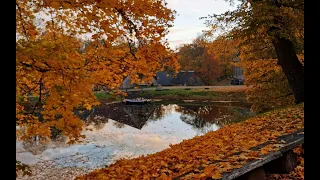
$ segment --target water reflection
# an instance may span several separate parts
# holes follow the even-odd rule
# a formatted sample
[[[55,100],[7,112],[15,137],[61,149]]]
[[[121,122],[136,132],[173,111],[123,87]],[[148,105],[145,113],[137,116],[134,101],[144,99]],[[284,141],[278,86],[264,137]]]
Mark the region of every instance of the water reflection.
[[[157,152],[169,147],[169,144],[175,144],[180,142],[185,139],[189,139],[197,135],[201,135],[207,132],[216,130],[225,124],[248,115],[248,109],[231,107],[211,106],[204,106],[188,104],[183,105],[171,104],[157,104],[137,105],[110,104],[97,107],[90,112],[78,112],[91,130],[84,130],[83,132],[86,136],[84,142],[75,145],[67,146],[66,139],[61,136],[57,135],[55,140],[49,143],[45,143],[40,139],[33,139],[23,142],[17,142],[16,154],[18,160],[28,164],[46,160],[54,160],[59,166],[73,166],[93,168],[101,167],[111,163],[120,158],[135,157],[144,154],[148,154]],[[59,134],[59,130],[54,133]]]
[[[192,128],[200,134],[204,134],[210,131],[215,131],[220,127],[231,122],[240,118],[247,117],[249,114],[248,110],[243,108],[228,107],[210,106],[202,106],[189,104],[185,105],[179,105],[173,104],[175,105],[161,105],[157,107],[149,120],[159,120],[166,116],[167,116],[173,112],[180,112],[180,120],[192,126]]]
[[[122,128],[126,126],[125,125],[124,123],[117,122],[113,122],[113,125],[118,128]]]
[[[22,144],[25,150],[29,152],[34,155],[36,155],[43,154],[41,153],[47,149],[47,143],[42,139],[38,137],[31,137],[27,139],[22,142]]]
[[[109,119],[108,118],[104,116],[101,116],[93,114],[89,116],[88,116],[86,120],[87,124],[89,124],[93,126],[96,130],[99,130],[103,128],[105,123],[108,123],[109,121]]]
[[[126,125],[136,128],[141,130],[148,122],[161,120],[169,116],[173,113],[179,113],[180,115],[179,119],[186,123],[190,125],[196,130],[203,131],[203,133],[208,132],[212,126],[216,131],[216,128],[224,125],[231,122],[236,119],[243,117],[249,116],[250,112],[245,108],[228,107],[214,106],[202,106],[189,104],[185,105],[170,104],[166,105],[162,104],[156,105],[152,104],[146,105],[135,105],[113,104],[108,105],[104,105],[94,109],[94,111],[89,116],[86,120],[88,124],[93,125],[97,130],[102,129],[105,123],[108,123],[108,119],[113,119],[111,120],[118,121],[113,123],[115,127],[122,128]]]
[[[156,121],[157,120],[163,119],[166,116],[170,115],[175,109],[177,105],[170,105],[172,104],[167,105],[161,104],[162,105],[158,105],[154,110],[154,111],[150,117],[150,120]]]
[[[117,121],[119,123],[114,123],[115,126],[119,128],[123,128],[125,124],[138,129],[141,129],[149,118],[153,112],[156,106],[154,104],[140,105],[127,105],[120,103],[118,104],[113,104],[103,105],[96,108],[95,108],[86,120],[88,124],[92,124],[99,129],[103,128],[103,124],[107,123],[109,118],[110,119]],[[102,124],[101,126],[98,124]]]

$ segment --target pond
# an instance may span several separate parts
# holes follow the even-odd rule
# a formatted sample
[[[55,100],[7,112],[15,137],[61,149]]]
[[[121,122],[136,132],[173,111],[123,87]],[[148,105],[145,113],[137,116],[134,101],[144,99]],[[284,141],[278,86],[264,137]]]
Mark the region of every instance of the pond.
[[[87,137],[83,142],[72,145],[66,145],[67,138],[58,136],[51,143],[42,143],[39,139],[21,142],[16,141],[16,156],[17,160],[30,165],[34,165],[38,163],[50,162],[55,164],[55,168],[60,168],[71,167],[90,169],[100,168],[110,164],[121,158],[131,158],[161,151],[169,147],[169,145],[179,143],[186,139],[205,134],[207,132],[216,130],[226,124],[237,121],[252,115],[248,108],[231,106],[229,103],[207,104],[209,105],[187,103],[181,104],[167,103],[140,105],[126,105],[117,103],[113,104],[105,104],[93,109],[92,112],[80,114],[88,126],[83,132]]]

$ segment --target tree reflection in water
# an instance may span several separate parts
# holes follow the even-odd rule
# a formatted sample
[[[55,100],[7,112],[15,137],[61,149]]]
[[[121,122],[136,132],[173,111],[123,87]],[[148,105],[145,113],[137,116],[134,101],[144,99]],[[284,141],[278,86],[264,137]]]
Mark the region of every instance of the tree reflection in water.
[[[216,130],[221,127],[225,125],[248,116],[248,112],[246,111],[242,111],[243,108],[228,107],[210,106],[199,106],[187,105],[177,106],[176,111],[181,113],[180,119],[188,124],[192,125],[192,126],[198,133],[203,134],[204,134],[210,131]]]
[[[109,119],[116,121],[111,124],[118,128],[122,128],[128,125],[135,128],[140,129],[144,126],[149,122],[161,120],[173,113],[176,112],[180,113],[180,119],[184,122],[192,126],[194,130],[202,134],[213,130],[217,130],[218,128],[248,115],[248,110],[243,108],[237,108],[230,106],[226,107],[209,105],[208,106],[188,104],[183,104],[179,105],[175,104],[145,105],[135,105],[113,104],[103,105],[96,108],[89,116],[86,120],[87,124],[91,124],[96,130],[102,129]]]
[[[39,136],[33,136],[26,139],[21,142],[24,149],[34,155],[38,155],[42,154],[45,150],[53,146],[67,146],[67,137],[62,135],[58,135],[60,136],[57,136],[53,139],[50,140]]]
[[[128,125],[135,128],[140,129],[144,126],[146,122],[149,118],[154,110],[155,106],[155,105],[151,104],[143,105],[126,105],[122,103],[113,103],[115,104],[102,105],[98,107],[94,108],[94,109],[87,119],[85,120],[87,125],[93,125],[93,126],[97,131],[105,126],[105,124],[109,122],[108,119],[110,119],[115,121],[117,122],[112,122],[113,125],[118,128],[122,128],[126,125]]]
[[[169,105],[160,104],[162,105],[157,105],[150,117],[149,120],[151,121],[155,121],[160,120],[167,116],[168,116],[173,112],[174,112],[177,105],[173,104],[167,104]]]
[[[97,115],[95,114],[91,114],[86,120],[87,125],[91,125],[97,130],[99,130],[103,128],[106,123],[108,123],[109,119],[104,116]]]
[[[34,155],[38,155],[40,154],[47,149],[47,143],[48,141],[38,136],[33,136],[35,137],[29,137],[29,138],[22,141],[23,148],[27,151]]]
[[[204,134],[210,131],[214,131],[221,127],[234,121],[238,121],[238,120],[248,116],[249,114],[247,109],[231,107],[208,106],[192,105],[180,105],[173,104],[169,105],[160,105],[156,107],[154,112],[151,116],[150,120],[154,121],[163,119],[164,117],[169,115],[173,112],[177,112],[181,113],[180,118],[182,121],[192,126],[192,128],[200,134]]]
[[[118,128],[122,128],[126,126],[125,125],[124,123],[116,122],[117,121],[113,122],[113,125]]]

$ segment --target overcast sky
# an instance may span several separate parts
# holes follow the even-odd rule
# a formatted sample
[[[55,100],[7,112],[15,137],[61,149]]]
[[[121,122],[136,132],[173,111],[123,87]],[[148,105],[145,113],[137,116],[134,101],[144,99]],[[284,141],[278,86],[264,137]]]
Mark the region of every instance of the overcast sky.
[[[228,10],[235,9],[229,3],[222,0],[167,0],[169,8],[176,10],[178,15],[174,22],[174,27],[170,28],[170,32],[167,36],[171,48],[175,49],[177,47],[182,44],[189,43],[196,38],[201,31],[206,29],[204,22],[204,20],[200,20],[199,18],[214,14],[219,14],[224,12]]]
[[[235,7],[230,6],[230,4],[224,0],[167,0],[168,6],[170,8],[177,11],[177,15],[174,23],[174,27],[170,28],[170,32],[166,37],[168,40],[172,49],[176,49],[181,44],[191,43],[193,39],[195,39],[202,31],[206,29],[205,23],[204,25],[205,20],[200,20],[199,18],[214,14],[219,14],[223,13],[228,10],[235,9]],[[49,19],[49,17],[42,14],[41,18]],[[87,33],[89,34],[83,35],[86,37],[91,37],[91,33]]]

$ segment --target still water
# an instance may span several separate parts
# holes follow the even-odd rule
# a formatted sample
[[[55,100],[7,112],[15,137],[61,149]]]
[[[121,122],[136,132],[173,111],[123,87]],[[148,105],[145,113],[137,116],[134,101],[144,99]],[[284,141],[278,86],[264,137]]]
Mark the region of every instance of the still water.
[[[102,105],[92,110],[92,112],[79,114],[84,120],[88,126],[88,130],[83,131],[87,138],[82,142],[77,144],[71,145],[66,144],[66,138],[58,135],[55,140],[49,143],[43,143],[38,140],[33,140],[21,142],[16,141],[16,154],[17,160],[30,165],[46,161],[54,161],[58,167],[81,167],[89,169],[103,167],[112,163],[121,158],[131,158],[143,155],[154,153],[168,148],[170,144],[175,144],[198,135],[202,135],[209,131],[215,131],[224,125],[234,121],[238,121],[251,115],[249,109],[239,107],[216,105],[182,104],[161,104],[137,105],[110,104],[106,105]]]

